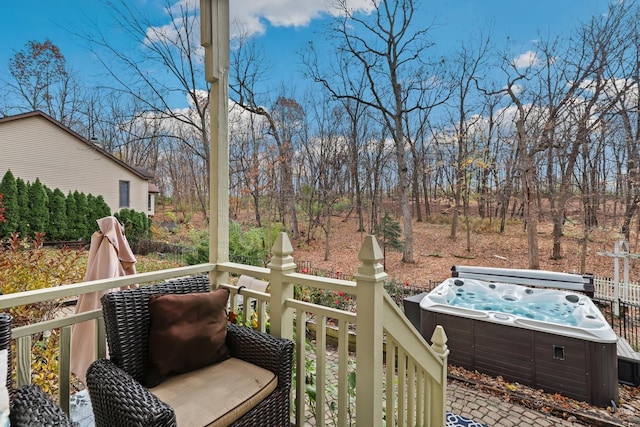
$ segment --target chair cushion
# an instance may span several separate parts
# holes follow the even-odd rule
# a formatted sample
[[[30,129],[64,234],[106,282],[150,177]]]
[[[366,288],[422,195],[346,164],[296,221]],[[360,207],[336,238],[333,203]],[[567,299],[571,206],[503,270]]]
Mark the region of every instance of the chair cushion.
[[[149,336],[149,347],[150,367],[146,380],[146,385],[152,387],[157,385],[170,373],[185,373],[229,358],[229,351],[226,345],[227,314],[226,310],[229,294],[227,289],[222,288],[212,292],[200,293],[153,295],[149,300],[149,309],[151,321]]]
[[[227,426],[236,421],[268,396],[276,388],[278,380],[275,374],[270,371],[236,358],[232,358],[213,365],[187,373],[170,377],[150,391],[163,402],[172,407],[175,413],[178,426]]]

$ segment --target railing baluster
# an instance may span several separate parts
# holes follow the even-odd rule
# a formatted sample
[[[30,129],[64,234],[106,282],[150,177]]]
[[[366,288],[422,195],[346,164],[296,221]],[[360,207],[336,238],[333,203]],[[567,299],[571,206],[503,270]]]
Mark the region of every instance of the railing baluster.
[[[31,383],[31,358],[32,336],[25,336],[16,340],[17,364],[16,368],[17,370],[17,386],[19,387]]]
[[[338,343],[338,426],[349,426],[348,421],[350,405],[349,398],[349,362],[348,358],[349,342],[349,332],[347,320],[339,320],[338,333],[339,336]]]
[[[245,324],[250,325],[253,327],[252,325],[251,318],[250,305],[248,302],[248,298],[245,296],[243,296],[242,317],[243,320]]]
[[[417,383],[415,401],[416,399],[416,420],[415,425],[420,426],[424,425],[425,414],[424,401],[425,377],[425,371],[418,366],[417,367]]]
[[[407,389],[407,425],[411,426],[415,425],[415,411],[416,407],[415,403],[416,371],[416,367],[414,362],[412,358],[408,357],[408,366]]]
[[[434,405],[432,399],[434,383],[434,379],[425,375],[425,388],[423,397],[424,407],[424,420],[422,425],[427,426],[431,426],[431,421],[430,412],[436,410],[440,409]]]
[[[398,350],[397,362],[398,380],[398,403],[397,407],[398,417],[398,425],[403,426],[407,425],[405,416],[407,401],[406,391],[407,383],[406,355],[400,347]]]
[[[261,300],[262,301],[258,301],[257,306],[258,320],[259,328],[261,332],[266,332],[267,328],[266,329],[267,323],[267,315],[266,302]]]
[[[395,379],[395,371],[396,349],[397,347],[395,342],[391,337],[387,336],[386,347],[386,415],[386,426],[390,426],[394,425],[394,417],[396,404]]]
[[[306,405],[305,393],[306,385],[306,312],[300,309],[296,310],[295,324],[296,326],[296,377],[295,404],[295,422],[297,427],[303,427],[305,423]]]
[[[97,346],[96,344],[97,356],[99,358],[107,358],[106,331],[105,326],[104,317],[100,317],[96,319],[96,330]]]
[[[230,289],[230,295],[229,299],[230,303],[229,303],[231,311],[235,313],[239,312],[238,311],[239,303],[239,295],[237,289],[233,288],[234,289]]]
[[[66,326],[61,328],[60,329],[60,342],[59,365],[59,405],[68,415],[70,411],[70,360],[71,338],[72,326]]]
[[[316,344],[315,349],[316,371],[316,427],[324,427],[326,424],[326,399],[325,392],[326,388],[325,383],[327,381],[326,368],[326,328],[327,316],[316,316]]]

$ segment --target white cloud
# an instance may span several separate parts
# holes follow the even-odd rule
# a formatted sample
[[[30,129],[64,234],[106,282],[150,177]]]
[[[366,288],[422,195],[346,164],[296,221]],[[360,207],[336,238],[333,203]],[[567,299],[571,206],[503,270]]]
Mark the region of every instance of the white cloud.
[[[535,51],[527,51],[518,56],[512,60],[512,62],[516,68],[524,68],[534,66],[539,64],[539,59]]]
[[[230,22],[240,24],[249,35],[265,33],[267,23],[274,26],[291,27],[307,26],[313,19],[319,18],[326,14],[335,15],[339,13],[334,6],[336,0],[244,0],[244,1],[230,1]],[[346,0],[350,10],[365,12],[370,12],[373,8],[373,0]]]
[[[249,0],[237,1],[229,0],[231,31],[241,31],[247,36],[262,34],[266,31],[267,25],[282,27],[300,27],[309,25],[312,20],[327,15],[339,15],[340,11],[335,6],[337,0]],[[199,11],[199,0],[178,0],[171,3],[168,10],[176,17],[180,16],[182,10]],[[148,28],[147,37],[151,41],[162,36],[172,39],[176,37],[174,25],[170,23],[162,26]],[[369,13],[374,9],[374,0],[345,0],[351,11]],[[238,35],[232,33],[232,37]]]
[[[181,7],[185,7],[189,10],[198,10],[200,5],[200,4],[199,0],[179,0],[174,3],[170,5],[170,7],[173,13],[176,14],[180,13]]]

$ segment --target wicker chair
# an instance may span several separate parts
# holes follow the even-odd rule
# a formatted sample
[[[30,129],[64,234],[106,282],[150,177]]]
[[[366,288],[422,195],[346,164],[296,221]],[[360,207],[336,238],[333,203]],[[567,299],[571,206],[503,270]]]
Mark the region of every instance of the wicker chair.
[[[8,365],[6,386],[10,397],[10,420],[11,426],[71,426],[71,422],[65,413],[52,398],[45,393],[36,385],[27,385],[14,389],[12,379],[11,334],[11,327],[12,317],[6,313],[0,313],[0,350],[8,349]]]
[[[148,303],[150,296],[156,294],[181,294],[211,291],[208,276],[193,277],[177,279],[154,285],[108,293],[102,298],[103,310],[110,355],[110,360],[100,359],[94,362],[87,371],[87,383],[97,427],[140,426],[177,426],[174,410],[154,395],[142,384],[150,365],[147,345],[150,327],[150,318]],[[228,324],[226,342],[232,356],[273,372],[277,377],[277,387],[268,396],[231,425],[236,426],[290,426],[290,395],[294,346],[292,341],[278,338],[244,327]]]

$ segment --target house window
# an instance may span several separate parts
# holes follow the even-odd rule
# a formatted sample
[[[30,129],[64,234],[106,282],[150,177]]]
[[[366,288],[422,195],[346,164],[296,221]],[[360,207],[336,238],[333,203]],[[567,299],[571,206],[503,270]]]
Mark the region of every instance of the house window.
[[[119,181],[119,200],[120,208],[128,208],[130,204],[130,182],[128,181]]]
[[[152,210],[152,206],[153,196],[152,194],[148,194],[148,204],[147,208],[149,212],[150,211]]]

